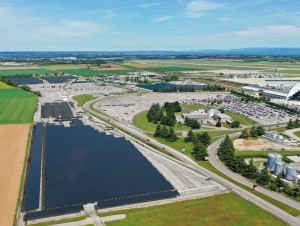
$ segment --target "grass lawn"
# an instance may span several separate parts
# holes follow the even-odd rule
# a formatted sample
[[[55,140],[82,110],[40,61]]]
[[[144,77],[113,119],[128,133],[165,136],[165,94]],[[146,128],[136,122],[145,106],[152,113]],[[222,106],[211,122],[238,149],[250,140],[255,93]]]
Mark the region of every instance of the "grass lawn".
[[[214,131],[207,131],[208,134],[212,137],[214,137],[226,135],[237,132],[237,130],[218,130]]]
[[[0,81],[0,89],[10,89],[14,87],[8,85],[7,84]]]
[[[182,112],[180,113],[186,113],[191,111],[195,111],[201,109],[207,109],[207,107],[203,105],[199,104],[193,104],[189,105],[185,104],[187,105],[182,105]]]
[[[87,76],[85,77],[94,76],[102,76],[114,74],[124,74],[128,72],[134,72],[137,70],[127,69],[120,69],[102,70],[94,70],[85,68],[83,69],[73,69],[59,70],[57,71],[62,72],[74,75]]]
[[[231,117],[234,121],[238,121],[243,125],[248,126],[257,124],[257,122],[251,119],[240,114],[238,114],[226,111],[225,114]]]
[[[80,107],[82,106],[89,101],[96,99],[97,98],[91,95],[86,94],[82,94],[82,95],[73,96],[73,98],[76,102],[77,101],[78,106]]]
[[[157,126],[158,125],[150,122],[149,123],[146,117],[147,113],[147,111],[144,111],[134,116],[133,121],[134,125],[142,130],[146,131],[147,132],[155,132]],[[174,128],[175,131],[179,131],[190,130],[190,127],[187,126],[182,124],[183,125],[181,125],[177,123]]]
[[[55,65],[51,65],[43,66],[44,69],[49,70],[58,70],[73,69],[78,69],[87,68],[87,65],[83,64],[57,64]]]
[[[10,76],[14,76],[29,75],[37,75],[35,74],[41,75],[45,75],[46,73],[51,74],[53,74],[53,72],[49,70],[43,69],[21,69],[17,70],[0,70],[0,77],[2,76],[6,77]]]
[[[108,215],[121,214],[126,214],[126,218],[123,220],[114,221],[105,223],[109,226],[133,226],[137,225],[150,226],[154,225],[157,226],[198,225],[244,225],[259,225],[263,226],[268,225],[285,225],[283,222],[256,206],[250,202],[243,199],[232,193],[217,195],[199,199],[180,202],[144,208],[120,211],[111,213]]]
[[[300,138],[300,131],[295,132],[294,134]]]
[[[81,217],[77,217],[69,219],[59,220],[47,222],[44,223],[30,224],[30,226],[44,226],[53,225],[67,223],[79,221],[84,220],[88,217],[86,216],[79,216]]]
[[[33,117],[34,113],[36,110],[37,98],[33,94],[29,93],[17,88],[12,88],[14,89],[0,89],[0,122],[1,124],[24,123],[30,123],[33,121]]]
[[[175,142],[170,142],[165,140],[165,139],[157,137],[153,137],[155,136],[152,134],[147,134],[147,135],[152,137],[161,143],[171,147],[181,152],[183,148],[184,150],[185,148],[185,153],[189,155],[190,155],[193,149],[193,144],[190,142],[186,143],[185,141],[184,143],[184,138],[180,138]]]

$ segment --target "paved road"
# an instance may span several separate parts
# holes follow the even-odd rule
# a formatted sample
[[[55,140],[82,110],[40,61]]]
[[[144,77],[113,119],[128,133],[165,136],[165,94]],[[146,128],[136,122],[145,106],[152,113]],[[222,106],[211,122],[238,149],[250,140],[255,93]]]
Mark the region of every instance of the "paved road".
[[[85,104],[84,107],[86,111],[95,115],[105,121],[109,121],[119,127],[134,135],[140,139],[144,140],[148,140],[148,143],[157,147],[162,148],[166,151],[170,153],[174,156],[179,159],[195,171],[213,179],[214,180],[229,188],[234,192],[274,215],[292,225],[300,225],[300,219],[292,216],[286,212],[273,205],[268,202],[249,192],[230,182],[223,178],[200,166],[187,156],[177,151],[150,138],[144,134],[139,132],[136,128],[129,124],[118,121],[113,119],[109,117],[91,110],[90,105],[95,101],[92,101]],[[211,156],[215,156],[214,151],[216,151],[222,140],[223,139],[219,139],[210,146],[209,149]],[[266,195],[269,195],[275,199],[278,199],[278,195],[272,192],[270,195],[269,190]],[[285,198],[287,200],[287,204],[296,205],[292,200]],[[280,194],[279,201],[284,199]],[[218,164],[214,161],[213,161],[214,165]],[[236,180],[240,181],[240,177]],[[237,176],[235,174],[234,178]],[[223,172],[223,169],[220,170]],[[296,208],[300,209],[299,207]]]
[[[283,133],[288,136],[298,141],[300,141],[300,138],[294,133],[300,131],[300,128],[296,128],[296,129],[287,130],[284,132]]]

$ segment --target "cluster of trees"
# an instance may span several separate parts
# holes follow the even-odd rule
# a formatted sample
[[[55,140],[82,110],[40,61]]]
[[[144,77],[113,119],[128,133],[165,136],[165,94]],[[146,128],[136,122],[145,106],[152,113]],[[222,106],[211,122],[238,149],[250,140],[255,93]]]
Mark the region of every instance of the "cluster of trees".
[[[208,91],[214,92],[223,91],[223,92],[227,90],[226,89],[220,85],[215,84],[213,85],[209,85],[203,90]]]
[[[178,81],[179,79],[179,74],[176,73],[176,74],[169,75],[165,76],[165,81],[167,82],[174,81]]]
[[[197,160],[205,160],[205,156],[206,158],[208,155],[207,151],[207,147],[211,144],[211,138],[207,132],[195,134],[194,133],[192,130],[190,130],[184,140],[186,142],[192,142],[193,144],[193,150],[192,154],[195,158]]]
[[[165,124],[161,129],[161,125],[159,123],[156,128],[156,130],[154,134],[154,137],[158,137],[163,138],[168,141],[170,142],[174,142],[178,140],[178,138],[173,128],[171,127],[170,126],[169,131],[166,126]]]
[[[231,89],[231,93],[242,97],[241,100],[241,101],[248,102],[265,102],[270,100],[269,98],[263,97],[256,97],[246,94],[245,93],[232,90]]]
[[[291,118],[289,121],[286,128],[289,129],[300,128],[300,121],[297,117],[297,120],[296,118],[294,122]]]
[[[28,92],[30,92],[34,94],[39,97],[41,97],[41,95],[40,91],[32,91],[30,87],[25,85],[21,86],[20,88]]]
[[[291,186],[286,183],[282,180],[282,175],[278,175],[276,179],[273,179],[270,174],[267,167],[263,168],[259,173],[251,158],[248,165],[244,160],[243,157],[235,156],[235,150],[232,142],[228,135],[226,137],[220,146],[217,153],[221,161],[232,171],[240,174],[246,178],[254,180],[259,184],[274,191],[281,191],[294,198],[299,199],[300,195],[300,186],[298,185]]]
[[[258,138],[256,137],[261,136],[265,134],[265,130],[263,126],[252,126],[252,129],[251,127],[250,132],[248,129],[244,129],[241,134],[240,137],[240,138],[245,139],[247,139],[251,137],[254,138]]]
[[[170,103],[166,102],[162,108],[158,103],[152,105],[150,109],[147,113],[147,118],[148,122],[152,122],[156,125],[159,121],[161,125],[174,126],[176,123],[176,119],[175,112],[179,112],[181,111],[181,107],[178,101],[177,101],[173,103]]]
[[[299,116],[300,112],[300,111],[294,108],[291,108],[283,104],[278,104],[271,102],[267,101],[269,102],[266,102],[266,104],[273,108],[280,109],[284,110],[293,114],[298,114]]]
[[[195,92],[195,88],[192,86],[179,86],[181,87],[173,86],[169,86],[171,87],[167,87],[162,89],[153,89],[153,92],[164,92],[162,93],[169,92],[178,92],[176,91],[183,92]]]
[[[192,128],[193,129],[200,129],[200,125],[197,120],[193,119],[190,119],[186,117],[184,121],[184,124]]]

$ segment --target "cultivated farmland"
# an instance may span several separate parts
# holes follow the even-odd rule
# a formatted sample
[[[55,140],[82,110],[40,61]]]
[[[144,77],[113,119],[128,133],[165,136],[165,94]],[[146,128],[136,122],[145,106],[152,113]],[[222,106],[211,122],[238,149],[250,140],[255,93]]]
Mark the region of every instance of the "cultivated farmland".
[[[125,73],[137,71],[138,70],[128,69],[115,69],[99,70],[85,69],[87,68],[83,69],[73,69],[63,70],[59,70],[59,72],[61,72],[73,75],[86,76],[86,77],[93,76],[102,76],[114,74],[123,74]]]
[[[53,72],[48,70],[42,69],[24,69],[20,70],[0,70],[0,77],[6,77],[23,76],[38,75],[53,74]]]
[[[12,88],[14,89],[0,89],[0,124],[4,124],[27,123],[31,123],[33,119],[33,115],[36,109],[37,98],[32,94],[17,88]]]
[[[20,185],[23,166],[24,161],[26,153],[27,138],[28,136],[30,125],[28,124],[18,125],[0,125],[0,166],[0,211],[0,225],[13,225],[14,215],[18,197],[18,193]]]

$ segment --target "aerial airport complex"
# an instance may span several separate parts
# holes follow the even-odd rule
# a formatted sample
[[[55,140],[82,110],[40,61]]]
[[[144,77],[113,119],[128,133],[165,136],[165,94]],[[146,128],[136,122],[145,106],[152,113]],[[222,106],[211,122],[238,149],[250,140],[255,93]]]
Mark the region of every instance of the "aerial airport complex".
[[[9,137],[10,125],[25,125],[24,140],[16,149],[24,151],[18,157],[18,163],[13,149],[11,155],[2,158],[12,158],[11,163],[20,165],[15,175],[8,178],[0,174],[1,181],[8,181],[17,178],[14,183],[21,189],[12,191],[9,186],[2,188],[0,195],[11,193],[8,198],[15,201],[10,204],[0,201],[0,225],[62,225],[66,223],[77,225],[112,225],[124,222],[141,222],[140,225],[149,225],[133,217],[132,210],[138,217],[147,207],[151,220],[144,216],[153,226],[156,219],[150,213],[157,210],[157,220],[167,225],[185,225],[182,221],[200,225],[218,225],[217,221],[249,225],[300,225],[300,101],[300,63],[289,59],[254,61],[250,59],[224,59],[220,58],[180,59],[171,58],[155,60],[155,56],[144,59],[126,56],[122,59],[109,58],[101,59],[93,57],[89,60],[71,55],[30,59],[19,57],[8,60],[2,59],[0,67],[0,134],[7,138],[0,143],[12,142],[15,133],[13,129]],[[241,206],[231,211],[250,216],[235,220],[226,209],[226,196],[232,196],[237,202],[232,206]],[[176,218],[189,209],[190,202],[209,202],[194,207],[187,216]],[[164,212],[173,211],[174,219],[159,218]],[[232,157],[225,156],[226,147],[232,147]],[[201,215],[206,207],[211,214],[208,218]],[[7,212],[3,218],[1,211],[5,208]],[[184,209],[174,209],[177,203]],[[209,207],[217,202],[220,207]],[[150,116],[156,110],[157,115]]]

